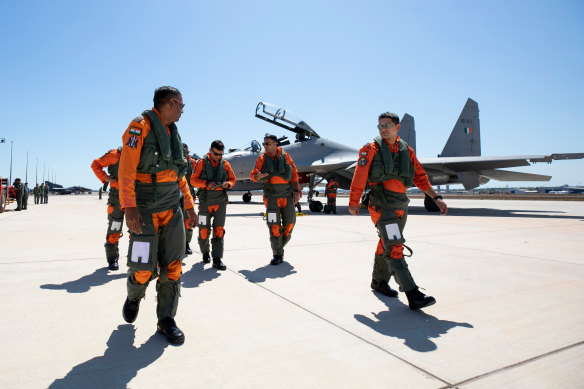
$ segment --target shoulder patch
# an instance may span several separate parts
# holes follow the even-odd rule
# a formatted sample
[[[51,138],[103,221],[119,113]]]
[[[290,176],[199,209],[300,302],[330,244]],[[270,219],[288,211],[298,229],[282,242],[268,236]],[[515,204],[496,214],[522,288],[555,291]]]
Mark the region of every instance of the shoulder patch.
[[[358,165],[362,167],[366,165],[367,165],[368,161],[366,157],[360,157],[358,161]]]
[[[136,148],[137,147],[138,139],[135,135],[132,135],[129,139],[126,145],[132,148]]]
[[[135,122],[139,122],[138,123],[142,121],[143,119],[144,121],[144,117],[140,115],[141,116],[138,116],[131,121]]]

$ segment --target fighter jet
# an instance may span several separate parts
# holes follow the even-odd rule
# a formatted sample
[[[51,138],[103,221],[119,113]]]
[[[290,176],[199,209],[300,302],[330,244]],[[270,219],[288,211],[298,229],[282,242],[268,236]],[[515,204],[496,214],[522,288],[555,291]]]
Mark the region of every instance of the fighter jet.
[[[527,166],[531,163],[567,159],[584,159],[584,153],[493,157],[481,156],[480,137],[480,126],[478,104],[469,97],[460,115],[441,154],[435,158],[418,158],[428,174],[430,182],[434,185],[456,184],[460,183],[468,190],[487,183],[491,179],[502,181],[549,181],[551,176],[500,170],[507,167]],[[286,136],[278,137],[278,145],[292,157],[298,169],[300,184],[309,187],[308,200],[310,211],[319,212],[323,209],[322,202],[314,200],[315,188],[322,180],[334,177],[340,188],[349,190],[358,157],[358,150],[321,137],[306,123],[285,109],[268,103],[261,102],[256,106],[255,117],[295,133],[295,139],[291,140]],[[248,191],[243,196],[244,203],[251,201],[251,190],[261,189],[263,184],[250,181],[249,176],[262,149],[259,142],[255,139],[250,145],[241,149],[232,149],[223,157],[231,163],[237,182],[233,189]],[[401,120],[400,137],[416,150],[414,117],[406,113]],[[430,198],[426,197],[424,204],[428,212],[438,209]]]

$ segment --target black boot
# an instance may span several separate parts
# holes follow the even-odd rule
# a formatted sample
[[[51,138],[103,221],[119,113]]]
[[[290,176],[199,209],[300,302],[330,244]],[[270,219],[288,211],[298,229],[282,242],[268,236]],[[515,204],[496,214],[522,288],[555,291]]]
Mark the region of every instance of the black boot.
[[[279,264],[283,262],[283,257],[280,255],[274,255],[272,261],[271,259],[270,265],[274,265],[274,266]]]
[[[210,255],[207,251],[207,253],[203,253],[203,263],[210,263]]]
[[[213,258],[213,263],[212,267],[216,268],[220,270],[226,270],[226,265],[223,264],[220,258]]]
[[[119,270],[118,260],[117,258],[112,261],[109,261],[109,267],[108,265],[109,270]]]
[[[419,291],[417,287],[411,291],[405,292],[409,303],[409,308],[412,310],[417,310],[426,307],[430,306],[436,303],[435,298],[431,296],[427,296],[423,293]]]
[[[127,298],[124,304],[123,309],[123,316],[124,320],[128,323],[133,323],[135,320],[138,314],[140,302],[140,300],[136,301],[131,301]]]
[[[189,243],[186,243],[186,247],[185,254],[189,255],[193,253],[190,247]]]
[[[386,281],[378,281],[374,279],[373,279],[371,283],[371,288],[376,291],[386,296],[393,297],[397,297],[399,293],[395,290],[391,289]]]
[[[157,332],[163,334],[170,343],[175,344],[183,344],[185,340],[185,336],[183,332],[178,328],[174,319],[168,317],[163,319],[158,322],[157,328]]]

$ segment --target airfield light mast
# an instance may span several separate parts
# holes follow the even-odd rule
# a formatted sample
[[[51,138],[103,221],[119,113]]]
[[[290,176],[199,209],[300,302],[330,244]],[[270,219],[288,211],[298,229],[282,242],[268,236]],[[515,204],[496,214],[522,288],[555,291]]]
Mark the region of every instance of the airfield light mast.
[[[12,163],[13,147],[13,141],[11,141],[11,149],[10,166],[10,172],[9,185],[12,181]]]

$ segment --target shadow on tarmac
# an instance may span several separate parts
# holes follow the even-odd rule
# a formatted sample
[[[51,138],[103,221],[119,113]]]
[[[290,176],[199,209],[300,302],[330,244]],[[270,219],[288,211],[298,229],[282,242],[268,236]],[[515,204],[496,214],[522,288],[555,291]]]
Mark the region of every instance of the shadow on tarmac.
[[[420,310],[416,311],[411,311],[408,306],[396,298],[379,295],[375,293],[376,297],[386,305],[389,310],[376,313],[371,312],[375,320],[359,314],[353,315],[357,321],[384,335],[404,340],[404,344],[415,351],[422,352],[428,352],[436,350],[438,346],[430,339],[437,338],[445,334],[452,328],[457,327],[474,328],[470,323],[461,323],[445,320],[441,320]],[[406,295],[400,293],[400,297]]]
[[[200,286],[202,283],[211,281],[219,277],[221,274],[216,268],[210,267],[204,270],[204,265],[202,261],[193,264],[190,270],[182,274],[181,279],[183,288],[194,288]]]
[[[127,277],[127,273],[107,273],[110,271],[106,268],[101,268],[96,270],[92,274],[86,275],[77,280],[66,282],[62,284],[45,284],[40,286],[41,289],[65,290],[69,293],[84,293],[90,290],[90,288],[102,285],[114,280]]]
[[[248,281],[256,283],[260,283],[266,281],[266,279],[272,279],[283,278],[290,275],[297,273],[293,266],[286,262],[283,262],[276,266],[273,266],[269,264],[251,271],[249,270],[241,270],[239,271]]]
[[[97,356],[72,368],[64,378],[56,380],[48,387],[52,389],[59,388],[126,388],[131,380],[136,376],[138,371],[148,366],[159,358],[169,344],[163,336],[155,333],[143,344],[139,348],[134,347],[135,331],[134,325],[124,324],[112,332],[107,342],[108,347],[105,351],[103,356]]]

